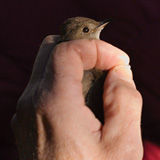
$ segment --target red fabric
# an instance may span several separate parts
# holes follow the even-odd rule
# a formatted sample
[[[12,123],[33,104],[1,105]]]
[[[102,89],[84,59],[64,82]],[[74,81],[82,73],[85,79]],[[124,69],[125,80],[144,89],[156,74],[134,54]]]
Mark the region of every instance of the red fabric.
[[[102,39],[120,48],[129,54],[131,58],[131,66],[134,73],[134,79],[139,90],[142,94],[144,101],[142,119],[142,132],[144,138],[157,143],[160,144],[160,61],[160,0],[103,0],[99,1],[87,0],[86,1],[80,0],[44,0],[2,0],[0,4],[0,130],[0,159],[7,160],[17,160],[17,153],[13,136],[10,126],[10,120],[16,110],[16,104],[26,85],[29,79],[34,61],[36,55],[41,42],[46,35],[53,34],[59,34],[59,28],[62,22],[69,17],[78,16],[84,16],[99,20],[103,20],[111,17],[113,20],[102,33]],[[148,150],[145,152],[153,152],[152,150]]]
[[[143,160],[160,160],[160,147],[148,141],[144,141],[144,150],[145,148],[144,152],[144,156]]]

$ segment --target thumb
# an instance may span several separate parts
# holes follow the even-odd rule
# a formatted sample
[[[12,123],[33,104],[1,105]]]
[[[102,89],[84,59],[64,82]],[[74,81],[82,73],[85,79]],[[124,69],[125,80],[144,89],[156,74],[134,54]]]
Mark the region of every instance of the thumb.
[[[120,145],[124,145],[125,146],[120,146],[124,148],[124,149],[129,146],[132,148],[137,147],[137,145],[142,146],[141,136],[140,125],[141,118],[142,100],[140,93],[137,91],[133,80],[132,71],[131,71],[129,66],[116,66],[116,67],[110,70],[108,75],[105,81],[104,88],[103,100],[104,102],[104,114],[105,122],[102,133],[103,137],[102,138],[105,142],[106,143],[115,142],[115,143],[119,142]],[[120,147],[119,145],[116,147]]]

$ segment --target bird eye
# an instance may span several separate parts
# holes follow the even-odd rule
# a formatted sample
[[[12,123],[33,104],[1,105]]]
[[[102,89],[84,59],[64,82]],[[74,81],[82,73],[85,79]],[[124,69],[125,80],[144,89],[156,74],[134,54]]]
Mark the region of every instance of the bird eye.
[[[83,30],[84,33],[88,33],[89,32],[89,28],[88,27],[84,27]]]

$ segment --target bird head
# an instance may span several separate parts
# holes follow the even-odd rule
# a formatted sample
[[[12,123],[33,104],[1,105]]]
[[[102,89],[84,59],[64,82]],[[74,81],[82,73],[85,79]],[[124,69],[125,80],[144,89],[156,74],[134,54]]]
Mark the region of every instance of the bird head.
[[[77,39],[99,39],[100,35],[100,33],[104,27],[108,24],[110,20],[103,21],[99,22],[89,18],[83,17],[72,17],[74,18],[70,18],[65,21],[64,22],[61,28],[61,41],[65,41]]]

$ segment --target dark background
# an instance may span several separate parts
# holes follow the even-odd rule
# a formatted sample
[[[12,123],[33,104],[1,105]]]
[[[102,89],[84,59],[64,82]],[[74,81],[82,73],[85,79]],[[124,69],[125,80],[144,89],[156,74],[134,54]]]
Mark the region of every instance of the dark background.
[[[112,22],[103,31],[100,38],[120,48],[129,54],[131,61],[131,66],[134,73],[134,79],[136,82],[138,90],[141,92],[144,100],[142,119],[142,129],[143,137],[160,145],[160,62],[160,0],[100,0],[96,1],[90,0],[66,0],[44,0],[46,1],[38,0],[11,0],[1,0],[0,5],[0,159],[5,160],[17,160],[18,158],[14,140],[10,125],[10,121],[16,110],[16,104],[18,99],[26,86],[30,76],[35,58],[41,43],[44,37],[51,34],[60,34],[60,26],[66,18],[77,16],[86,16],[100,21],[105,19],[112,18]]]

